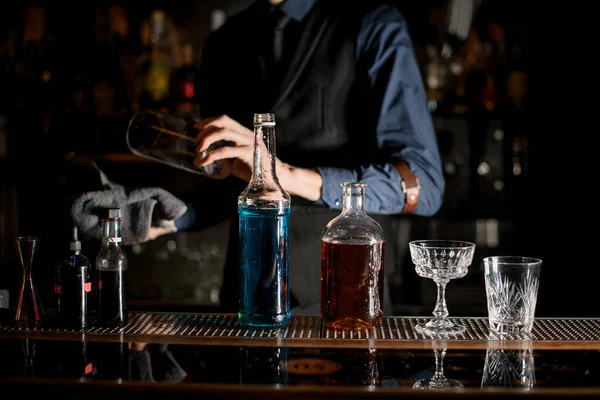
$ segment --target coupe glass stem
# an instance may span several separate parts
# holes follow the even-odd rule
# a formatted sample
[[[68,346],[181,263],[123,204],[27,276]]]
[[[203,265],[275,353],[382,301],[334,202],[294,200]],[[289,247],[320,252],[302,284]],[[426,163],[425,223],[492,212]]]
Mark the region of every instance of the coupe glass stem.
[[[436,306],[432,314],[438,319],[445,319],[449,314],[446,304],[445,296],[445,292],[447,281],[436,281],[438,294],[437,299]]]
[[[443,366],[443,362],[446,351],[446,349],[441,350],[437,349],[434,349],[435,363],[435,372],[433,378],[435,380],[441,380],[445,379],[444,374]]]

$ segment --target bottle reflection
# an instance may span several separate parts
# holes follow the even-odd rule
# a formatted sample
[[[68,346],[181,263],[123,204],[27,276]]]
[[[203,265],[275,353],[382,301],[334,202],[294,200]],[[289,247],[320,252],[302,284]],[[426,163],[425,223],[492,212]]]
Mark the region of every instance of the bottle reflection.
[[[239,352],[240,356],[240,384],[288,384],[288,374],[285,367],[288,361],[288,349],[281,347],[241,347]]]
[[[461,382],[456,380],[447,378],[444,374],[443,363],[444,365],[444,358],[446,354],[446,347],[441,349],[434,349],[435,361],[435,371],[432,377],[421,379],[417,381],[413,384],[413,389],[426,390],[435,390],[458,389],[463,389],[464,387]]]
[[[512,388],[521,389],[527,391],[531,390],[535,384],[535,371],[534,358],[532,348],[528,347],[516,349],[487,348],[481,385],[482,388]]]
[[[88,342],[85,334],[82,334],[80,340],[68,341],[57,343],[60,349],[57,356],[58,360],[58,370],[60,378],[73,378],[82,380],[86,380],[90,378],[94,375],[94,363],[90,353],[88,350]]]
[[[33,339],[22,339],[22,347],[24,359],[23,370],[23,377],[27,378],[31,378],[35,377],[34,368],[34,361],[36,349],[36,341]]]
[[[98,372],[96,377],[99,379],[116,381],[120,383],[125,382],[130,380],[129,344],[126,342],[122,342],[122,336],[120,341],[115,343],[107,342],[99,343],[95,343],[95,357],[97,361]]]
[[[294,359],[290,360],[288,367],[288,373],[301,377],[301,383],[306,383],[313,379],[313,383],[317,383],[327,386],[362,386],[366,388],[373,388],[382,386],[382,381],[381,377],[382,365],[381,354],[375,349],[349,349],[345,350],[331,352],[322,350],[319,358],[308,358]]]
[[[381,386],[380,370],[382,369],[381,364],[381,356],[376,349],[367,349],[348,352],[344,352],[344,356],[341,363],[345,372],[343,380],[345,385],[355,385],[373,387]]]

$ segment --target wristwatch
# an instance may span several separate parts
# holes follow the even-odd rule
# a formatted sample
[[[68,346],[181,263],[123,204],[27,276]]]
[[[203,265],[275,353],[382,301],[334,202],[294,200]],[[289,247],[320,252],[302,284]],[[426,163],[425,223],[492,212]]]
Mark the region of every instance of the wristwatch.
[[[406,162],[402,161],[397,161],[393,163],[393,165],[399,173],[402,179],[402,190],[405,194],[405,204],[400,214],[412,214],[416,209],[419,199],[420,188],[421,188],[419,180],[414,174]]]

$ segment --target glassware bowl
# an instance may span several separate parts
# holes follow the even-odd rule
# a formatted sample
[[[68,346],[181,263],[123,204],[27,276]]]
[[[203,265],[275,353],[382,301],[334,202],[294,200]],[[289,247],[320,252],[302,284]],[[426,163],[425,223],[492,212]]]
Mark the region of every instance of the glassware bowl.
[[[475,244],[470,242],[455,240],[418,240],[409,242],[411,258],[415,266],[415,270],[420,277],[431,279],[436,283],[438,292],[436,305],[433,312],[434,318],[426,323],[418,324],[415,328],[419,333],[435,335],[462,334],[466,328],[452,322],[448,317],[449,313],[446,305],[445,296],[446,285],[450,280],[464,277],[468,272],[468,268],[472,262],[475,248]]]
[[[222,179],[230,175],[233,164],[233,159],[222,160],[216,161],[209,165],[201,167],[196,167],[194,161],[198,155],[196,151],[198,144],[196,137],[199,131],[193,127],[198,119],[189,119],[151,110],[141,110],[130,120],[126,134],[126,143],[131,152],[136,155],[196,174],[218,179]],[[212,144],[207,151],[215,149],[230,144],[226,141],[219,141]]]

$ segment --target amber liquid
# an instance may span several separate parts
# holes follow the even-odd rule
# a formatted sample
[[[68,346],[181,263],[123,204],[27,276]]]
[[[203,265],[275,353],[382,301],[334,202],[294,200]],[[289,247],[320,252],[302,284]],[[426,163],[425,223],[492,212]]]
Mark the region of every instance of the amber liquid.
[[[328,325],[334,328],[367,328],[376,326],[380,321],[383,315],[384,275],[384,254],[385,242],[367,243],[335,243],[322,241],[321,254],[321,316]]]

